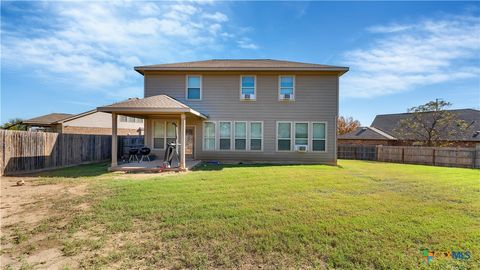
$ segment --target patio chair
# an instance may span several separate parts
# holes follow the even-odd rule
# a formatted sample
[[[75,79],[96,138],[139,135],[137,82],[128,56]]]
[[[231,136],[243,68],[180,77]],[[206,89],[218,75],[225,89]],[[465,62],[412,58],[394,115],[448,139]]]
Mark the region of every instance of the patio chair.
[[[137,156],[139,152],[139,149],[137,148],[130,148],[129,151],[129,159],[128,161],[130,162],[135,161],[139,162],[138,156]]]
[[[149,155],[151,151],[151,149],[147,147],[144,147],[140,148],[140,150],[141,158],[139,162],[146,161],[145,159],[144,161],[145,157],[148,161],[151,161]]]

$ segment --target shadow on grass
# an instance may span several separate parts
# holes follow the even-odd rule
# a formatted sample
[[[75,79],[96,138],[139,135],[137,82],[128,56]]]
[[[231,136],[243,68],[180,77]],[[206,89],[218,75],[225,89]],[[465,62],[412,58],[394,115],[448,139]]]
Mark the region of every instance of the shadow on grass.
[[[56,178],[73,178],[90,177],[94,177],[102,175],[108,173],[108,163],[104,162],[100,163],[88,164],[58,169],[41,172],[32,174],[27,174],[21,176],[25,177],[33,177]]]
[[[247,163],[245,164],[241,163],[235,164],[224,164],[212,162],[202,162],[190,170],[193,171],[220,171],[224,169],[225,168],[247,168],[251,167],[252,168],[271,167],[302,166],[319,166],[339,167],[338,165],[336,166],[332,165],[320,164],[293,164],[295,163],[290,164],[286,163],[287,164],[271,163]]]

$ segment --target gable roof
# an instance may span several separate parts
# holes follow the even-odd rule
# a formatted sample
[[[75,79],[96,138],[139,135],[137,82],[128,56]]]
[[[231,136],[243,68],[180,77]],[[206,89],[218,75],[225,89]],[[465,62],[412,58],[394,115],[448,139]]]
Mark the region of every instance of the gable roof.
[[[369,140],[396,140],[396,138],[384,132],[373,127],[358,127],[357,129],[348,133],[341,135],[338,136],[338,139],[350,139]]]
[[[24,124],[35,125],[49,125],[54,124],[59,121],[70,117],[74,115],[73,114],[59,113],[52,113],[50,114],[44,115],[26,120],[23,121]]]
[[[470,127],[464,132],[455,134],[455,136],[451,138],[445,138],[445,140],[460,141],[480,141],[480,111],[473,109],[460,109],[456,110],[448,110],[451,112],[457,114],[458,119],[465,121]],[[399,114],[393,114],[377,115],[371,125],[371,126],[400,139],[414,140],[416,138],[405,138],[402,134],[398,134],[395,130],[398,126],[400,121],[404,119],[407,119],[412,116],[412,113],[403,113]],[[425,113],[428,114],[429,112]]]
[[[341,75],[348,71],[349,67],[344,67],[318,64],[289,61],[268,59],[213,59],[209,60],[188,62],[170,63],[153,65],[139,66],[134,68],[135,70],[143,75],[145,71],[241,71],[245,70],[256,71],[328,71],[337,72]]]
[[[106,106],[98,107],[97,110],[104,112],[121,112],[125,113],[129,112],[150,113],[167,113],[188,112],[203,118],[208,118],[204,114],[200,113],[186,105],[167,95],[157,95],[141,99],[139,98],[132,98],[126,101],[116,103]]]

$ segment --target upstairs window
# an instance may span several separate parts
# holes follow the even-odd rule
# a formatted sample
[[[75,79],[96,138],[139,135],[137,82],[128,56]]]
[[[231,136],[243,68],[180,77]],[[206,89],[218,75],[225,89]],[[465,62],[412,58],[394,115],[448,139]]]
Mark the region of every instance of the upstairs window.
[[[202,81],[202,77],[197,75],[188,75],[187,78],[187,88],[186,90],[187,100],[201,100],[202,95],[201,90]]]
[[[256,100],[256,76],[252,76],[248,75],[250,76],[241,76],[241,99],[244,100]]]
[[[294,76],[279,76],[279,99],[282,100],[294,100],[294,95],[295,89],[294,84],[295,86],[295,80]]]
[[[325,152],[326,150],[326,124],[317,122],[318,123],[313,123],[312,150],[315,151],[320,151]]]

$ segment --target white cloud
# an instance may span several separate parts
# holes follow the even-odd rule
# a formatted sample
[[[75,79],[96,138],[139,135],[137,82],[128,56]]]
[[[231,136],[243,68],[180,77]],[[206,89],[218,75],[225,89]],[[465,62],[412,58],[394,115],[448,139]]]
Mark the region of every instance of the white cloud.
[[[480,49],[480,42],[479,38],[480,30],[479,17],[469,16],[450,16],[437,20],[424,20],[413,24],[395,24],[383,26],[373,26],[367,30],[378,35],[369,47],[347,52],[344,56],[344,63],[350,67],[350,74],[346,75],[342,84],[342,95],[353,97],[371,97],[391,94],[408,91],[418,87],[456,80],[480,77],[480,70],[478,64]]]
[[[228,17],[224,14],[220,12],[216,12],[212,14],[207,13],[203,15],[204,18],[212,20],[219,22],[224,22],[228,21]]]
[[[18,25],[18,20],[14,23],[2,17],[2,63],[10,69],[22,71],[27,70],[50,80],[70,84],[71,88],[86,89],[122,96],[128,94],[139,93],[138,86],[141,82],[141,78],[133,69],[134,65],[201,59],[208,57],[212,51],[218,52],[226,51],[226,46],[240,46],[236,39],[246,37],[247,33],[237,35],[232,34],[240,31],[240,27],[224,24],[228,19],[227,15],[216,11],[215,3],[205,2],[198,3],[189,1],[169,3],[119,1],[117,2],[44,2],[21,6],[16,6],[14,2],[4,8],[11,8],[21,15],[22,11],[28,12],[27,20]],[[31,23],[39,20],[43,23]]]
[[[243,38],[237,41],[239,47],[245,49],[252,49],[254,50],[259,49],[258,45],[257,45],[254,43],[248,38]]]

